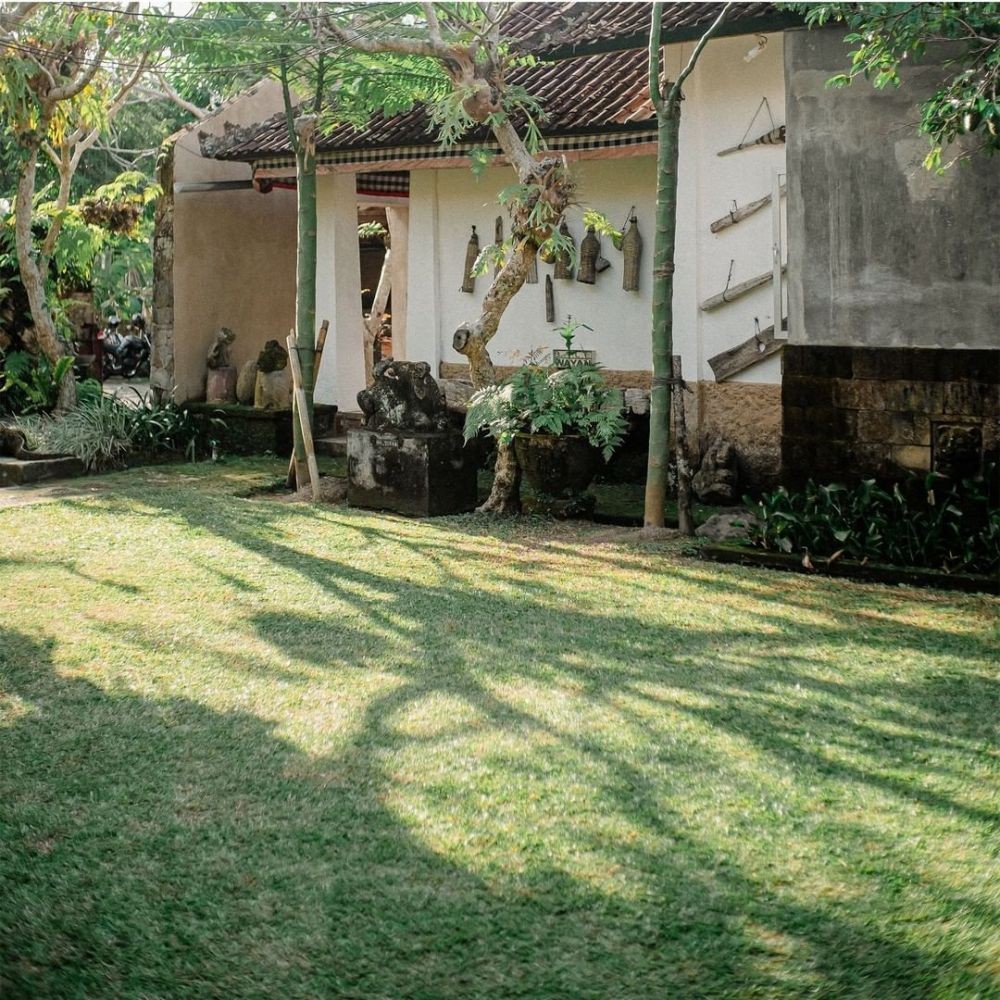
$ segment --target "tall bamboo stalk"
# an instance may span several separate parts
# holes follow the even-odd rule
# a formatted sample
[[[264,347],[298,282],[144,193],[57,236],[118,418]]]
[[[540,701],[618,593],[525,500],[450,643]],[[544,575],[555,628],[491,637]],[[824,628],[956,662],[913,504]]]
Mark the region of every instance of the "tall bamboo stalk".
[[[652,343],[652,382],[650,408],[649,446],[644,511],[644,526],[653,528],[664,527],[664,502],[666,497],[671,394],[671,360],[673,352],[673,316],[672,301],[674,284],[678,173],[682,88],[708,41],[722,22],[731,4],[726,4],[698,42],[687,64],[665,95],[661,82],[662,65],[661,48],[662,2],[653,5],[648,52],[648,77],[650,97],[656,111],[658,143],[657,172],[657,206],[653,261]]]

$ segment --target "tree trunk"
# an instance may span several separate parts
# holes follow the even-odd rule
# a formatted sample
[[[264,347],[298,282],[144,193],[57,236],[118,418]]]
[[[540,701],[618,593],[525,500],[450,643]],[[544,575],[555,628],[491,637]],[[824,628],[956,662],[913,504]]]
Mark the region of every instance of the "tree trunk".
[[[297,208],[296,332],[308,422],[312,427],[313,415],[316,285],[317,220],[315,154],[315,117],[300,118],[295,124],[298,139],[296,155]],[[301,427],[296,419],[294,423],[294,458],[297,487],[302,488],[309,480],[305,446]]]
[[[653,266],[652,349],[653,368],[650,408],[649,446],[644,511],[644,527],[663,527],[667,480],[670,407],[671,358],[673,349],[673,320],[672,305],[676,225],[678,150],[680,118],[680,101],[668,103],[658,118],[657,208]]]
[[[45,276],[36,259],[31,224],[38,154],[38,146],[30,150],[21,168],[15,204],[16,221],[15,241],[21,279],[27,295],[39,347],[53,366],[68,353],[68,347],[58,335],[46,299]],[[58,410],[71,409],[76,403],[76,382],[71,368],[60,383],[57,405]]]

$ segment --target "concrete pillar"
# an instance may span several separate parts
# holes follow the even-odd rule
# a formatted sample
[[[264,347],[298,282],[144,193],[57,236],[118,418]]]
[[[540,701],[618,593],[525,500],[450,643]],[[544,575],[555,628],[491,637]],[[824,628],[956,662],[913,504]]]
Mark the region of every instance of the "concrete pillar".
[[[439,375],[441,356],[440,303],[440,251],[438,235],[437,186],[438,170],[418,169],[410,173],[409,231],[412,235],[408,242],[407,264],[406,339],[406,359],[427,362],[435,378]]]
[[[356,411],[357,393],[365,386],[362,346],[361,294],[356,182],[354,173],[321,174],[317,179],[318,236],[317,241],[317,324],[329,318],[330,329],[314,395],[317,402],[336,404],[343,411]]]
[[[386,213],[391,242],[391,258],[390,270],[393,356],[397,359],[408,360],[407,345],[408,268],[409,248],[409,210],[407,206],[386,206]]]

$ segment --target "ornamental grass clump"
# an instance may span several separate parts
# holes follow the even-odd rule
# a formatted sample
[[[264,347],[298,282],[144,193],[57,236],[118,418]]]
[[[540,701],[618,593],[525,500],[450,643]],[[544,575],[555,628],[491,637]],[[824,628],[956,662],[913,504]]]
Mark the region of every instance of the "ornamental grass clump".
[[[536,366],[525,366],[497,385],[484,388],[473,395],[469,401],[464,431],[467,442],[484,428],[501,444],[509,445],[518,433],[561,435],[572,434],[583,436],[608,460],[623,440],[629,426],[622,413],[621,393],[607,385],[597,364],[578,364],[552,371]]]
[[[989,574],[1000,572],[1000,509],[990,505],[985,478],[954,482],[933,473],[922,478],[914,477],[885,490],[869,479],[852,488],[838,483],[820,487],[810,480],[802,491],[782,489],[763,495],[758,502],[743,498],[760,522],[749,528],[750,544],[764,549],[834,560],[845,559],[908,567]]]
[[[172,406],[155,407],[144,403],[129,405],[113,397],[100,394],[67,412],[54,415],[22,417],[14,423],[25,435],[30,448],[50,453],[67,454],[79,458],[88,471],[101,471],[122,467],[131,456],[153,458],[175,455],[184,455],[194,461],[200,448],[206,447],[206,431],[188,410]],[[213,417],[210,428],[221,422]]]

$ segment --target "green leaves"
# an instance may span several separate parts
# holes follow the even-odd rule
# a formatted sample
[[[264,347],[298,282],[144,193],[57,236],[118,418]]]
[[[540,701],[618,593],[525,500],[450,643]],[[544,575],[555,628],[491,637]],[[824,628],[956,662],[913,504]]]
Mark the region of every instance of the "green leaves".
[[[622,442],[629,425],[622,414],[620,393],[608,387],[597,365],[582,364],[550,371],[534,366],[525,366],[499,385],[487,387],[470,397],[465,424],[465,437],[468,441],[484,428],[502,444],[509,444],[518,432],[559,434],[570,433],[583,435],[608,459]]]
[[[810,481],[802,491],[790,492],[783,488],[765,495],[756,503],[746,497],[743,501],[753,508],[761,523],[750,530],[751,543],[761,548],[828,558],[840,557],[905,566],[990,573],[1000,569],[1000,509],[990,508],[980,479],[955,484],[933,475],[894,484],[891,490],[882,489],[871,479],[850,488],[838,483],[820,487]]]

